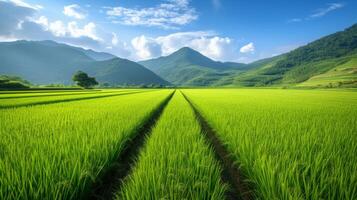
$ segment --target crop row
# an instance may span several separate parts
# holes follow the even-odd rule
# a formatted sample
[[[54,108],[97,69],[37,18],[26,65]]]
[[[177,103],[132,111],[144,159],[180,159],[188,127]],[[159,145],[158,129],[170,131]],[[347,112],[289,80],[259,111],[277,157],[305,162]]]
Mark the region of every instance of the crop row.
[[[221,141],[232,154],[234,160],[240,164],[240,168],[244,171],[255,191],[256,198],[261,199],[357,199],[357,119],[357,93],[353,92],[331,91],[267,90],[233,90],[229,89],[219,90],[184,90],[185,94],[213,128]]]
[[[48,96],[40,97],[22,98],[18,98],[12,99],[14,98],[6,99],[1,99],[0,104],[0,109],[3,108],[10,108],[23,106],[36,105],[54,103],[81,100],[90,99],[108,97],[126,94],[141,92],[143,92],[143,90],[119,90],[112,92],[108,93],[104,93],[82,94],[64,95]]]
[[[119,155],[126,143],[155,110],[171,92],[166,90],[136,94],[117,97],[110,97],[98,99],[93,99],[79,102],[70,102],[12,109],[3,109],[0,113],[0,199],[73,199],[84,198],[91,186]]]
[[[27,98],[38,97],[57,96],[78,95],[83,94],[96,94],[111,93],[121,91],[119,90],[95,90],[91,91],[91,90],[81,90],[77,91],[73,91],[69,92],[70,91],[64,92],[42,92],[34,93],[36,92],[28,93],[18,93],[4,94],[0,94],[0,99],[8,99]]]
[[[223,199],[228,186],[221,182],[221,169],[218,162],[215,159],[212,150],[206,143],[201,132],[202,131],[191,108],[180,92],[176,92],[173,98],[165,109],[163,114],[153,130],[151,136],[147,139],[144,147],[139,156],[135,167],[132,173],[125,181],[124,185],[117,195],[117,199],[130,199],[134,200],[139,199]]]

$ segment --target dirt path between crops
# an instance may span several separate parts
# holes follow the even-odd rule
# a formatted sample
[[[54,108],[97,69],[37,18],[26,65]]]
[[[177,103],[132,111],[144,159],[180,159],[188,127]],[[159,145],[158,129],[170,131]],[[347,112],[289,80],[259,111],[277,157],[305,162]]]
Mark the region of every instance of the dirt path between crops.
[[[110,200],[114,199],[116,192],[120,191],[121,188],[125,179],[130,173],[132,169],[135,165],[136,160],[147,138],[150,134],[157,121],[158,121],[165,108],[173,96],[175,91],[168,96],[154,112],[150,118],[136,131],[134,138],[124,145],[125,149],[121,152],[116,162],[112,164],[112,167],[105,172],[100,180],[95,183],[87,199],[91,199]]]
[[[183,92],[181,92],[193,110],[200,125],[202,130],[202,132],[205,136],[208,142],[214,150],[217,160],[219,160],[222,166],[223,171],[221,177],[222,177],[222,181],[229,185],[230,189],[226,195],[226,199],[231,200],[235,200],[239,199],[246,200],[250,200],[254,199],[253,191],[245,181],[244,182],[245,178],[238,166],[237,166],[222,142],[218,138],[216,133],[196,108],[193,104]]]

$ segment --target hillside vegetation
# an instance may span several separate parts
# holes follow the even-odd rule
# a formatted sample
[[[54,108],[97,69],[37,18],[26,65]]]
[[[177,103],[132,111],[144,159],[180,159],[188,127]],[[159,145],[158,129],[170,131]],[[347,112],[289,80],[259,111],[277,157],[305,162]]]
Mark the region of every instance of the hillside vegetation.
[[[348,86],[346,85],[352,86],[356,84],[357,79],[356,68],[357,66],[355,61],[357,58],[357,25],[353,25],[353,26],[343,31],[324,37],[309,44],[292,51],[284,55],[272,58],[258,68],[241,74],[235,78],[235,85],[250,86],[283,85],[312,86]],[[316,81],[321,79],[323,77],[324,81],[322,82]]]
[[[75,47],[50,41],[16,41],[14,42],[4,42],[0,43],[0,74],[14,75],[19,76],[35,84],[72,84],[71,77],[76,71],[81,70],[87,72],[91,76],[97,77],[101,83],[109,83],[113,85],[126,85],[155,84],[166,85],[169,83],[137,63],[128,60],[117,58],[113,55]]]
[[[81,70],[98,79],[100,83],[113,86],[122,85],[168,85],[172,84],[178,86],[215,86],[234,87],[238,86],[249,87],[263,86],[294,87],[357,87],[357,24],[347,29],[322,38],[285,54],[247,64],[240,63],[215,61],[188,47],[182,48],[170,55],[148,60],[137,63],[129,60],[119,58],[107,53],[97,52],[50,41],[21,41],[0,43],[0,74],[13,75],[19,76],[36,84],[71,84],[70,76],[76,71]]]
[[[240,63],[227,63],[214,61],[209,58],[190,48],[184,47],[179,50],[168,56],[158,58],[140,62],[143,65],[165,79],[174,84],[179,85],[204,86],[213,85],[222,78],[236,73],[245,69],[247,65]]]

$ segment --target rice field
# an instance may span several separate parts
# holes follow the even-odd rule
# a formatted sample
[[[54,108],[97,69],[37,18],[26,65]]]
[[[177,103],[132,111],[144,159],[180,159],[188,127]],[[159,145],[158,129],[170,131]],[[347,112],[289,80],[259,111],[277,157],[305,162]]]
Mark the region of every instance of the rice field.
[[[123,148],[123,144],[132,137],[136,130],[150,115],[171,91],[156,91],[152,92],[123,96],[94,99],[78,102],[70,102],[1,110],[0,119],[0,135],[1,139],[0,146],[0,199],[76,199],[84,197],[90,186],[98,177],[101,171],[110,165]]]
[[[116,199],[128,199],[132,200],[143,199],[223,199],[226,187],[222,182],[220,178],[221,169],[214,157],[212,150],[205,141],[201,133],[201,129],[195,118],[194,114],[188,104],[184,99],[181,93],[176,92],[154,129],[153,128],[151,137],[147,138],[146,144],[138,158],[136,166],[118,195]]]
[[[253,90],[243,89],[241,90],[185,90],[184,92],[200,111],[215,130],[218,136],[232,154],[234,159],[244,171],[255,191],[256,198],[261,199],[357,199],[357,93],[341,91],[285,90],[267,90],[261,89]]]
[[[229,192],[235,189],[224,173],[228,170],[216,153],[219,148],[206,137],[206,128],[200,124],[191,105],[197,110],[213,131],[218,140],[229,154],[229,158],[241,175],[241,179],[253,195],[251,199],[357,199],[357,92],[352,90],[293,90],[271,89],[183,89],[179,90],[165,89],[156,90],[138,89],[120,89],[122,90],[4,92],[0,94],[0,199],[92,199],[93,194],[99,199],[233,199]],[[136,149],[137,153],[130,155],[131,162],[127,171],[120,180],[107,180],[112,170],[121,172],[125,162],[117,159],[126,155],[126,149]],[[92,188],[105,182],[112,185],[109,197],[103,197]],[[132,143],[142,135],[142,146]]]

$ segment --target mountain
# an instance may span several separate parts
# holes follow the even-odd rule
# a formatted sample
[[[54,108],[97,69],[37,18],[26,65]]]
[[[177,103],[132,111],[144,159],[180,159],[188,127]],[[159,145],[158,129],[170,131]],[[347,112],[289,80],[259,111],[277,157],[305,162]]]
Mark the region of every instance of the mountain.
[[[81,51],[86,55],[91,58],[97,61],[101,61],[108,60],[115,58],[117,57],[113,55],[108,53],[102,52],[96,52],[90,49],[86,50],[87,49],[77,48]]]
[[[176,85],[199,85],[203,86],[208,85],[213,85],[223,77],[233,73],[237,73],[239,71],[246,70],[246,65],[239,63],[233,63],[231,62],[227,63],[214,61],[209,58],[190,48],[184,47],[175,52],[168,56],[158,58],[139,62],[141,64],[165,79]]]
[[[283,55],[262,61],[258,65],[255,63],[250,64],[250,66],[254,65],[259,66],[240,74],[233,80],[233,85],[250,86],[283,85],[308,86],[322,86],[327,87],[357,85],[357,23],[346,30],[329,35],[299,48]]]
[[[55,42],[56,41],[49,40],[45,40],[43,41],[36,41],[35,43],[41,44],[45,46],[58,47],[68,48],[72,48],[73,50],[82,52],[87,56],[97,61],[109,60],[117,57],[109,53],[103,52],[97,52],[90,49],[86,49],[79,47],[72,46]],[[28,41],[24,41],[22,42],[27,42]],[[22,41],[19,41],[17,42],[21,42]]]
[[[118,58],[110,54],[97,52],[50,41],[16,41],[14,42],[4,42],[0,43],[0,74],[15,75],[20,76],[29,81],[36,84],[46,84],[53,83],[68,84],[72,83],[71,78],[72,74],[79,70],[83,70],[92,76],[97,77],[100,82],[107,82],[114,85],[131,84],[161,84],[165,85],[169,83],[137,63]]]
[[[104,83],[108,83],[111,85],[115,85],[119,83],[124,84],[136,85],[147,84],[155,84],[168,85],[171,84],[161,78],[151,71],[139,64],[126,59],[116,58],[109,60],[92,62],[85,67],[80,69],[94,75],[98,81]]]

